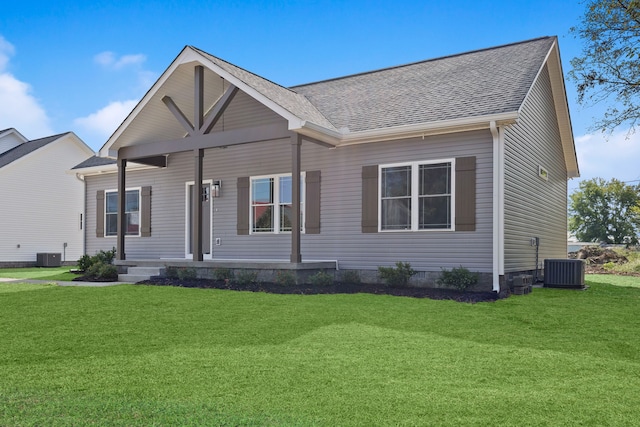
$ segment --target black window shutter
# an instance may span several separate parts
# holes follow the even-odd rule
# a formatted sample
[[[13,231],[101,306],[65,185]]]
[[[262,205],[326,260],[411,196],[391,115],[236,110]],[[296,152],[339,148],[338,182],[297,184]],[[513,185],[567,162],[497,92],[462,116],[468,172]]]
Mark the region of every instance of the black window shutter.
[[[305,178],[305,183],[306,189],[305,194],[306,198],[305,203],[305,234],[320,234],[320,188],[321,176],[320,171],[307,171]]]
[[[237,180],[237,235],[249,235],[249,215],[250,209],[249,205],[250,201],[249,199],[250,195],[249,191],[250,187],[250,177],[239,177]]]
[[[476,157],[463,157],[461,158],[456,158],[456,164],[455,171],[456,175],[455,196],[455,231],[476,231]]]
[[[378,165],[362,166],[362,216],[361,221],[362,233],[378,233]]]
[[[96,196],[96,237],[100,238],[104,237],[104,233],[105,207],[105,194],[104,190],[98,190]]]
[[[141,217],[141,237],[151,237],[151,187],[147,186],[142,188],[140,213]]]

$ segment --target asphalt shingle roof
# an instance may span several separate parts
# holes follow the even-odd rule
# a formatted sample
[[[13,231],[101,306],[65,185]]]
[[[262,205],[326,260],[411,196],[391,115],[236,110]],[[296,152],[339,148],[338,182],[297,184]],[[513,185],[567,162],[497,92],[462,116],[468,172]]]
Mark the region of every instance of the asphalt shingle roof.
[[[25,142],[12,149],[0,154],[0,168],[1,168],[53,142],[69,132],[59,134]]]
[[[242,81],[278,105],[296,116],[310,121],[331,130],[336,130],[331,122],[327,120],[317,108],[304,96],[239,67],[196,48],[191,47],[200,53],[221,68]]]
[[[95,156],[93,156],[78,164],[71,169],[79,169],[100,166],[111,165],[117,163],[115,159],[108,158]]]
[[[304,96],[338,129],[353,132],[499,113],[517,111],[522,103],[555,40],[555,36],[538,39],[399,66],[341,78],[292,87],[292,91]]]

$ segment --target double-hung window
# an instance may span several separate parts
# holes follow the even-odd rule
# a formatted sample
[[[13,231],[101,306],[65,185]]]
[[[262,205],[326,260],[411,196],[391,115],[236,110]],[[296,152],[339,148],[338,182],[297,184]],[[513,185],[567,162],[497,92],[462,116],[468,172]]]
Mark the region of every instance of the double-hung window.
[[[291,219],[292,211],[292,180],[291,175],[276,175],[272,176],[252,177],[251,182],[250,208],[251,234],[291,232],[292,228],[292,223]],[[301,176],[301,192],[300,196],[301,204],[300,212],[301,216],[301,230],[303,230],[304,218],[304,173]]]
[[[454,159],[423,162],[415,162],[380,166],[380,185],[379,222],[381,231],[391,231],[406,230],[410,231],[425,230],[453,230],[452,220],[455,208],[453,195],[455,163]]]
[[[126,223],[124,233],[128,236],[140,236],[140,189],[131,189],[126,191],[125,200],[125,217]],[[105,191],[105,236],[117,236],[117,220],[118,192],[114,190],[110,191]]]

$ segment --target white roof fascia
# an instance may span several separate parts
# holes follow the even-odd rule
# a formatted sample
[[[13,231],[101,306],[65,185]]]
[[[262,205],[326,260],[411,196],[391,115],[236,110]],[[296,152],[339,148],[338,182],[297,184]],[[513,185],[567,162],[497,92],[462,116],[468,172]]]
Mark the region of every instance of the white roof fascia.
[[[96,153],[79,137],[73,132],[70,132],[64,136],[72,136],[72,138],[81,149],[90,157],[96,155]]]
[[[95,166],[90,167],[71,169],[66,171],[67,174],[79,174],[84,176],[88,176],[106,174],[117,173],[117,164],[111,164],[107,165]],[[132,162],[127,162],[127,170],[135,170],[158,169],[154,166],[145,165]]]
[[[304,121],[300,123],[300,127],[294,129],[288,128],[303,135],[311,137],[327,143],[334,146],[338,145],[341,141],[342,135],[341,133],[334,131],[312,123]]]
[[[322,128],[310,126],[307,122],[304,128],[300,129],[300,133],[305,134],[337,146],[341,146],[410,138],[483,129],[489,129],[491,121],[503,125],[514,124],[518,118],[518,112],[509,112],[480,116],[469,117],[425,123],[379,129],[343,134],[328,131]]]
[[[567,169],[567,178],[574,178],[580,176],[575,145],[567,100],[563,74],[560,60],[558,43],[556,38],[553,43],[521,104],[519,111],[520,112],[526,103],[533,89],[535,83],[538,79],[545,65],[548,66],[554,103],[565,161],[565,165]]]
[[[552,54],[549,59],[549,65],[551,77],[551,84],[553,95],[555,109],[559,124],[559,128],[567,170],[568,178],[574,178],[580,176],[576,150],[565,87],[561,62],[557,41],[555,41],[552,50]]]
[[[4,137],[13,133],[21,139],[23,143],[26,142],[28,142],[28,139],[21,134],[17,129],[13,128],[8,128],[10,129],[5,130],[5,132],[0,133],[0,138]]]

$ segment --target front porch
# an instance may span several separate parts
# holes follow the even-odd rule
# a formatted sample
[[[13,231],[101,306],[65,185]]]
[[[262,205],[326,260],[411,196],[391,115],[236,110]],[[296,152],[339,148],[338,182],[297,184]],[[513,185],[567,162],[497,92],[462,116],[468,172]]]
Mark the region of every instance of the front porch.
[[[154,260],[115,260],[114,263],[117,267],[119,272],[119,281],[130,282],[136,282],[147,280],[153,276],[166,276],[169,269],[187,270],[197,278],[202,279],[216,279],[216,270],[227,269],[234,274],[240,272],[250,272],[255,273],[258,281],[265,282],[275,282],[279,274],[287,273],[292,276],[296,284],[308,283],[308,278],[322,271],[334,277],[338,269],[338,261],[309,261],[298,263],[294,263],[278,260],[211,260],[195,261],[188,259],[159,259]]]

